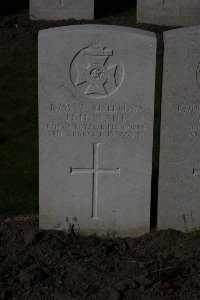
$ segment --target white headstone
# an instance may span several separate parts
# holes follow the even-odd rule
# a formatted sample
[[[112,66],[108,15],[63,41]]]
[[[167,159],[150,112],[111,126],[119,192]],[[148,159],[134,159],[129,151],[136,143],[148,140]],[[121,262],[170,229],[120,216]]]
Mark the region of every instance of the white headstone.
[[[186,231],[200,226],[200,128],[200,30],[200,26],[169,31],[164,34],[164,42],[165,46],[164,53],[164,70],[163,93],[161,122],[161,142],[160,165],[159,194],[158,219],[158,225],[159,229],[172,228],[179,230]]]
[[[72,18],[77,20],[82,19],[94,19],[94,0],[30,0],[30,18],[33,20],[64,20]]]
[[[53,228],[64,229],[73,226],[80,229],[80,233],[101,235],[111,232],[115,232],[121,236],[135,236],[149,231],[152,157],[155,71],[156,59],[156,38],[154,33],[124,27],[97,25],[84,25],[82,26],[70,26],[40,31],[39,38],[39,114],[40,148],[40,226],[45,229]]]
[[[144,23],[160,25],[175,26],[185,26],[200,25],[200,0],[137,0],[137,23]]]

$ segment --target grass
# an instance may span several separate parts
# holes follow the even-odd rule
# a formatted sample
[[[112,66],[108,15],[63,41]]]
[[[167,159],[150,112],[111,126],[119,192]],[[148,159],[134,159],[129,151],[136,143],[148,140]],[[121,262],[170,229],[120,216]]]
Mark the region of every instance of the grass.
[[[29,49],[25,50],[21,49],[0,50],[0,72],[1,76],[0,87],[0,155],[1,159],[0,166],[0,214],[20,214],[34,212],[38,211],[38,157],[37,114],[37,56],[36,49]]]
[[[190,231],[192,232],[189,232],[190,237],[194,238],[199,237],[200,237],[200,227],[198,228],[194,228]]]
[[[166,250],[160,251],[157,255],[155,262],[155,267],[154,274],[156,281],[161,281],[166,279],[174,268],[175,267],[171,267],[169,264],[171,258],[169,254]]]

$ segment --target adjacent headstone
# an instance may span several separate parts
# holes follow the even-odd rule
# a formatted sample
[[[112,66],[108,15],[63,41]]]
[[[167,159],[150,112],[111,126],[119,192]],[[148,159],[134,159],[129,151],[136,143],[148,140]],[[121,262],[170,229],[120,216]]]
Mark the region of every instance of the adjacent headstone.
[[[159,194],[158,219],[158,225],[159,229],[172,228],[179,230],[186,231],[200,226],[200,128],[200,32],[200,26],[169,31],[164,34],[164,42],[165,46],[164,55],[164,68],[163,93],[161,122],[161,142],[160,165]]]
[[[156,59],[156,38],[154,33],[124,27],[95,25],[86,25],[82,26],[71,26],[41,31],[39,35],[39,107],[40,163],[40,227],[46,229],[77,229],[83,234],[94,234],[103,235],[107,233],[117,234],[121,236],[136,236],[149,231],[152,157],[155,71]]]
[[[137,0],[137,22],[140,23],[154,24],[158,25],[177,26],[185,26],[200,25],[200,0]]]
[[[94,19],[94,0],[30,0],[30,19],[35,20],[64,20],[72,18],[77,20],[82,19]]]

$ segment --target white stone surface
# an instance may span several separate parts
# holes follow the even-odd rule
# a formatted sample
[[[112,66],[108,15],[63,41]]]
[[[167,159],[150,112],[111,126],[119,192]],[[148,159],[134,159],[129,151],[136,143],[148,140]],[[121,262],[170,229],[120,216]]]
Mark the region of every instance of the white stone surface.
[[[41,31],[39,35],[39,126],[40,160],[40,228],[68,229],[73,226],[83,234],[90,234],[95,233],[99,235],[114,232],[121,236],[136,236],[149,231],[152,157],[155,71],[156,59],[156,38],[154,33],[124,27],[97,25],[86,25],[82,26],[71,26]]]
[[[169,31],[164,34],[164,42],[165,46],[164,53],[164,67],[163,90],[161,125],[161,141],[160,164],[159,194],[158,217],[158,229],[173,228],[178,230],[187,231],[200,226],[200,128],[200,51],[200,26],[187,28]]]
[[[173,26],[187,26],[200,25],[200,0],[137,0],[137,23],[144,23],[160,25]]]
[[[94,0],[31,0],[29,1],[30,11],[30,19],[35,20],[60,20],[69,19],[71,18],[79,20],[80,19],[94,19]]]

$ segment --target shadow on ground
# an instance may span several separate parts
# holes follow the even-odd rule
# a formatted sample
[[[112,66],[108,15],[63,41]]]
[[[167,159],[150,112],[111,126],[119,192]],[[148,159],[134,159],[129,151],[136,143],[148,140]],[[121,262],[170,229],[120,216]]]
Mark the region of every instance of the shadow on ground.
[[[126,12],[128,16],[129,15],[132,13],[134,16],[136,9],[136,0],[123,0],[125,1],[117,0],[95,0],[95,19],[111,15],[113,15],[117,14],[122,15]]]
[[[123,0],[125,1],[117,0],[94,0],[95,12],[95,18],[99,19],[99,18],[111,15],[119,14],[120,15],[126,13],[128,15],[132,13],[135,14],[136,8],[136,0]],[[22,10],[30,8],[29,7],[29,0],[21,0],[19,1],[9,0],[7,1],[0,1],[0,16],[6,16],[18,13]]]
[[[9,0],[5,1],[0,1],[0,16],[4,16],[13,14],[17,13],[22,10],[27,9],[28,9],[29,5],[29,0],[18,0],[20,1],[12,0]]]

